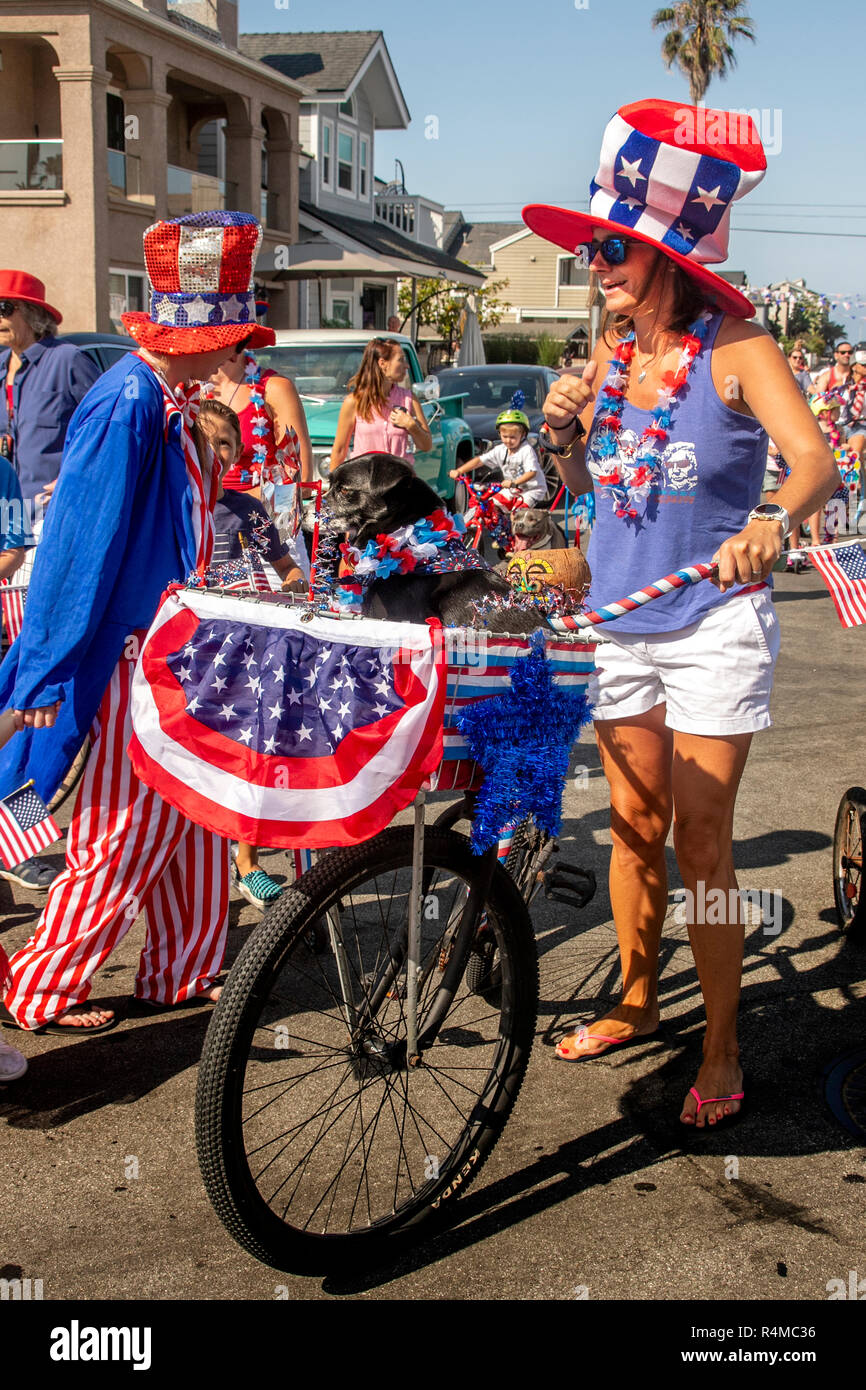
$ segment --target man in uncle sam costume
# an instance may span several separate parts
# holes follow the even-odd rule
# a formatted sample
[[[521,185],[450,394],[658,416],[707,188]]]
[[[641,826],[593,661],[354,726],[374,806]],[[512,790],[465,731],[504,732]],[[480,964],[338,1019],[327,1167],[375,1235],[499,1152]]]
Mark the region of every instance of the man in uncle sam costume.
[[[4,999],[10,1015],[22,1027],[96,1031],[114,1022],[110,1010],[82,1008],[97,969],[143,909],[148,929],[135,984],[137,999],[166,1005],[211,992],[224,952],[229,896],[228,841],[188,822],[136,779],[128,759],[130,689],[139,640],[151,622],[165,586],[208,563],[213,545],[212,510],[220,480],[213,456],[195,424],[199,387],[242,341],[254,348],[274,342],[273,331],[257,325],[252,279],[262,226],[247,213],[205,212],[153,225],[144,234],[145,261],[151,285],[150,312],[124,313],[122,322],[141,346],[98,379],[71,419],[61,471],[34,568],[21,634],[0,669],[0,709],[15,709],[19,728],[0,756],[0,798],[32,778],[42,799],[52,797],[89,730],[92,746],[69,829],[65,870],[53,883],[35,935],[9,962]]]

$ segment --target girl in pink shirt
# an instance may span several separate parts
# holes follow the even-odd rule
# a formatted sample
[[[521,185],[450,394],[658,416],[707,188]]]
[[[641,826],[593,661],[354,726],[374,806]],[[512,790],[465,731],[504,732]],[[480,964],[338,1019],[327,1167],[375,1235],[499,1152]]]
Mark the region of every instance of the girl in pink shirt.
[[[401,385],[407,374],[407,362],[400,342],[375,337],[367,343],[358,372],[349,383],[350,392],[341,409],[331,459],[332,470],[346,459],[352,437],[351,457],[370,452],[387,452],[409,462],[415,449],[425,453],[432,448],[432,436],[420,406],[410,388]]]

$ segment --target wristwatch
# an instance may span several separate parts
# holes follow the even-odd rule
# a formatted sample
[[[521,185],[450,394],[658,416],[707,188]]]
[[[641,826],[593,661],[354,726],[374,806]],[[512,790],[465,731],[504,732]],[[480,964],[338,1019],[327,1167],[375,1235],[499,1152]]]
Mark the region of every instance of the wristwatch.
[[[786,509],[779,504],[773,503],[763,503],[752,509],[748,516],[748,521],[766,521],[781,522],[783,528],[782,539],[788,536],[791,530],[789,515]]]
[[[572,424],[576,424],[577,431],[567,446],[555,445],[550,437],[550,426],[546,420],[539,430],[539,438],[545,450],[552,455],[561,456],[566,456],[570,455],[576,442],[584,437],[586,432],[577,415],[562,428],[567,428]]]

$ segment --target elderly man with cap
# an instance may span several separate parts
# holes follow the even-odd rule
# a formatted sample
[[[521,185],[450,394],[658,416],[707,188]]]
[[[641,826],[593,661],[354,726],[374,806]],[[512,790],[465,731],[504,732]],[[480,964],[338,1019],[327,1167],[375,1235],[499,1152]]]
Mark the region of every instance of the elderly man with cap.
[[[135,983],[136,999],[157,1007],[216,996],[214,985],[224,951],[229,895],[229,842],[185,819],[136,778],[125,752],[130,736],[130,688],[137,650],[167,584],[208,563],[213,543],[212,510],[220,480],[214,457],[196,423],[198,388],[241,342],[260,347],[274,341],[273,332],[256,326],[252,275],[262,231],[255,217],[238,212],[209,212],[155,224],[145,234],[145,260],[152,287],[149,313],[127,313],[122,321],[141,346],[98,379],[73,418],[31,585],[21,636],[0,670],[0,709],[13,708],[19,730],[0,755],[0,797],[33,778],[38,796],[49,799],[89,730],[92,746],[68,832],[66,869],[52,884],[35,936],[8,961],[5,1000],[10,1022],[29,1030],[98,1032],[115,1022],[112,1011],[86,1006],[91,977],[143,910],[147,934]]]

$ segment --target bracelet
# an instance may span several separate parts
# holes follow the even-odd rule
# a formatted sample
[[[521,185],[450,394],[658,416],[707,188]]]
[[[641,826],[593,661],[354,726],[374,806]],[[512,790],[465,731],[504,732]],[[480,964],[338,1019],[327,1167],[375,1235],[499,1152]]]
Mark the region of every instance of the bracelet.
[[[571,458],[575,444],[585,436],[585,431],[576,414],[568,424],[577,423],[577,432],[567,446],[555,445],[550,438],[550,427],[546,421],[539,431],[539,437],[546,451],[556,457]],[[557,429],[557,433],[562,432]]]

